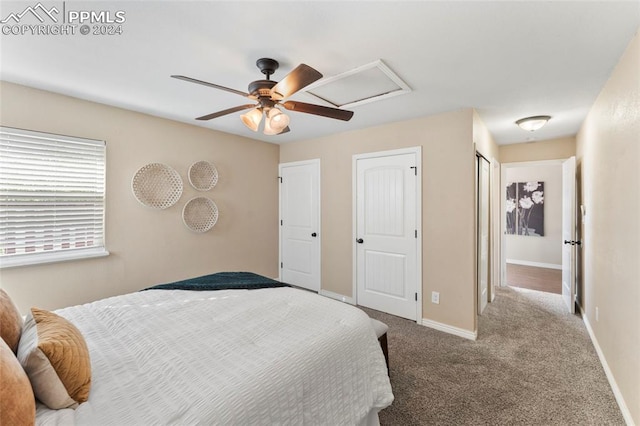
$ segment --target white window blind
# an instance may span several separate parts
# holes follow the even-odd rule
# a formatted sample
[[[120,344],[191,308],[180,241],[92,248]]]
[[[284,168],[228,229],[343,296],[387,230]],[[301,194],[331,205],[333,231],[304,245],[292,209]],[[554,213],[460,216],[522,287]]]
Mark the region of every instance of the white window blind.
[[[0,266],[5,267],[106,255],[104,235],[105,231],[105,142],[101,141],[49,134],[5,127],[0,127]]]

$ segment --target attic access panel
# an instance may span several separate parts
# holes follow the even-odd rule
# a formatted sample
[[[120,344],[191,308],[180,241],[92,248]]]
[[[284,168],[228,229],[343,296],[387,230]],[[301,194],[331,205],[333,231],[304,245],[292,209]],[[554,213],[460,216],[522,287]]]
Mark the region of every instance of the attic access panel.
[[[308,88],[306,92],[338,108],[346,108],[364,104],[411,92],[411,88],[380,60],[374,62],[344,73],[322,80]]]

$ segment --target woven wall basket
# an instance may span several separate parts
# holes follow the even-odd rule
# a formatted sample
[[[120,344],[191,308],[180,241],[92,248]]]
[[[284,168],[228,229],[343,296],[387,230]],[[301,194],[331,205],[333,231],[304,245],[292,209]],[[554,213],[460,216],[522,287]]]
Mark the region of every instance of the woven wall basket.
[[[165,209],[174,205],[180,199],[183,189],[183,182],[177,171],[167,165],[159,163],[151,163],[142,167],[137,171],[132,180],[132,190],[135,197],[140,203],[146,206],[157,209]]]
[[[218,171],[212,163],[205,161],[198,161],[190,166],[188,174],[189,181],[196,190],[203,191],[211,190],[215,186],[218,181]]]
[[[216,223],[219,215],[217,206],[211,199],[204,197],[196,197],[187,202],[183,209],[182,215],[184,224],[193,232],[202,233],[209,231]]]

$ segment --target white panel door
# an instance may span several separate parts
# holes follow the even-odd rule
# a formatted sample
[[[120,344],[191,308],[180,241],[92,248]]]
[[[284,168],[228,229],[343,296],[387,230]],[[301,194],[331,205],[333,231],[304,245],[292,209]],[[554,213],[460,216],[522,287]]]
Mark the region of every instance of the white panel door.
[[[417,226],[416,207],[417,199],[416,182],[418,178],[416,166],[416,153],[356,159],[356,260],[357,304],[416,321],[417,309]]]
[[[280,190],[280,264],[281,268],[280,281],[315,291],[320,291],[320,223],[319,219],[320,203],[319,181],[320,177],[320,168],[319,159],[302,162],[280,164],[280,175],[281,179]]]
[[[575,313],[576,275],[575,265],[576,241],[575,242],[576,228],[576,161],[574,156],[563,162],[562,169],[563,180],[562,185],[563,196],[562,201],[562,231],[563,239],[562,262],[562,297],[567,308],[571,313]]]
[[[478,273],[478,314],[482,314],[487,305],[489,298],[489,200],[489,162],[485,159],[481,157],[477,157],[478,185],[478,210],[477,214],[478,222],[478,233],[477,238],[478,246],[477,251]]]

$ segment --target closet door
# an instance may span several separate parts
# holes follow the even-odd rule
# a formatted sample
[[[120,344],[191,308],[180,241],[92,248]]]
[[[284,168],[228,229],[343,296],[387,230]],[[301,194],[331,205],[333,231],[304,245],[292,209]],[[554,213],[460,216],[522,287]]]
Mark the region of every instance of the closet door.
[[[320,222],[320,193],[319,189],[320,175],[320,160],[312,160],[301,162],[280,164],[280,280],[286,283],[312,290],[316,292],[320,290],[320,249],[321,245]]]
[[[356,159],[355,175],[356,181],[356,233],[355,244],[356,260],[357,304],[413,320],[417,320],[418,288],[419,282],[418,271],[417,182],[419,178],[417,168],[417,153],[391,154],[379,153],[379,156]]]
[[[477,227],[477,260],[478,310],[478,314],[482,314],[489,300],[489,281],[490,277],[489,260],[489,192],[490,181],[489,177],[490,163],[483,157],[477,155],[477,218],[478,222]]]

